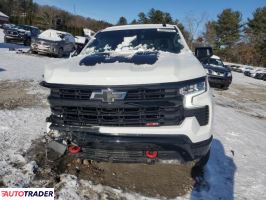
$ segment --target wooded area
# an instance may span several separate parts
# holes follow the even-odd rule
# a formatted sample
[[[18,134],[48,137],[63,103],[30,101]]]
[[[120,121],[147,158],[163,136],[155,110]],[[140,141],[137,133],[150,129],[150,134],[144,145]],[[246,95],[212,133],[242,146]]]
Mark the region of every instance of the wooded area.
[[[79,15],[76,15],[53,6],[43,5],[45,6],[39,5],[31,0],[0,0],[0,10],[6,14],[10,17],[10,22],[16,24],[22,24],[33,25],[38,27],[44,30],[50,28],[69,32],[75,35],[83,35],[83,28],[86,27],[91,29],[97,31],[112,25],[107,22],[84,17]]]
[[[226,9],[217,15],[217,20],[207,21],[205,24],[205,28],[204,32],[197,34],[196,33],[200,23],[204,23],[204,19],[193,18],[188,16],[183,24],[177,19],[173,19],[170,13],[165,12],[155,9],[151,9],[148,13],[140,12],[136,18],[130,22],[128,22],[125,16],[120,17],[116,25],[135,24],[162,23],[175,24],[181,29],[192,51],[197,46],[213,46],[215,53],[227,61],[266,67],[266,7],[256,9],[251,19],[243,20],[240,12],[229,9]],[[30,0],[0,0],[0,10],[10,17],[10,22],[16,24],[25,24],[37,26],[44,30],[50,28],[66,31],[76,35],[82,35],[83,33],[82,29],[85,27],[97,31],[112,25],[114,25],[107,22],[77,15],[71,13],[55,7],[46,5],[45,6],[39,5]]]

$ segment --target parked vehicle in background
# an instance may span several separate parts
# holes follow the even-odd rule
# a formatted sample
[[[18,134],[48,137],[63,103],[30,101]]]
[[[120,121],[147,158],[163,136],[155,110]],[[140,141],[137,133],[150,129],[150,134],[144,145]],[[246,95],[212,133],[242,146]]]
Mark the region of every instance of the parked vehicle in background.
[[[240,67],[241,66],[235,65],[231,65],[231,70],[237,72],[241,72]]]
[[[258,79],[263,80],[263,76],[264,77],[266,73],[266,69],[262,69],[264,70],[260,70],[256,72],[254,78]]]
[[[244,66],[239,68],[243,74],[244,73],[247,71],[255,70],[254,69],[254,67],[248,66]]]
[[[6,29],[11,28],[16,26],[13,24],[8,24],[6,23],[2,25],[2,29]]]
[[[261,78],[261,80],[266,81],[266,73],[264,73]]]
[[[30,46],[31,44],[31,40],[35,38],[39,35],[40,31],[37,27],[25,25],[14,25],[16,26],[11,25],[6,28],[4,28],[4,35],[5,33],[4,39],[5,43],[15,42],[18,43],[22,43],[27,46]]]
[[[240,66],[236,68],[235,71],[235,72],[242,73],[242,70],[240,68]]]
[[[197,53],[202,49],[204,49],[207,47],[200,47],[195,49],[195,54],[196,56],[200,61],[203,65],[208,76],[208,80],[211,87],[227,89],[230,85],[232,81],[232,74],[230,68],[226,67],[218,56],[214,55],[207,59],[200,57],[202,56]]]
[[[251,76],[251,72],[255,70],[248,70],[243,73],[245,76],[249,76],[250,77]]]
[[[256,68],[255,70],[249,71],[251,72],[250,77],[254,78],[258,75],[256,74],[262,73],[266,70],[262,68]]]
[[[104,29],[95,35],[95,39],[90,41],[79,56],[71,58],[65,62],[51,64],[45,68],[44,81],[40,84],[51,89],[49,100],[52,113],[47,119],[49,129],[48,134],[54,138],[51,147],[63,154],[67,151],[73,153],[78,157],[99,161],[114,162],[148,162],[176,160],[182,163],[191,161],[202,167],[207,163],[210,153],[210,147],[212,139],[212,105],[211,94],[204,69],[189,49],[181,32],[178,27],[173,25],[157,24],[139,25],[116,26]]]
[[[31,45],[31,49],[32,53],[36,53],[47,54],[59,57],[68,56],[69,56],[71,52],[75,51],[75,38],[69,33],[50,29],[41,33],[38,37],[34,39]]]

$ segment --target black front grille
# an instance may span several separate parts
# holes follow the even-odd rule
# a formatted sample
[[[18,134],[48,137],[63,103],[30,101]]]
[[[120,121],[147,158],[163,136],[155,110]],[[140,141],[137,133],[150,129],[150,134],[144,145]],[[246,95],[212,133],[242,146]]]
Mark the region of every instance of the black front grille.
[[[10,35],[17,36],[18,34],[18,32],[16,31],[7,31],[7,34]]]
[[[126,90],[127,94],[125,98],[125,100],[152,100],[156,99],[173,98],[180,98],[179,90],[178,88],[168,89],[147,89],[140,88],[136,89],[128,89]],[[59,98],[64,99],[71,99],[73,100],[78,99],[85,100],[89,100],[93,91],[99,91],[101,90],[83,89],[52,89],[51,92],[51,97]],[[126,89],[118,89],[117,92],[122,91],[123,93]]]
[[[74,100],[77,99],[85,100],[89,100],[92,93],[92,90],[87,90],[71,89],[53,89],[52,88],[50,97],[52,97],[64,99],[70,99]]]
[[[170,106],[168,107],[156,106],[150,105],[152,106],[138,107],[139,106],[129,107],[126,106],[122,107],[115,107],[111,108],[107,107],[84,107],[62,106],[52,106],[51,109],[53,114],[50,119],[58,124],[74,125],[81,126],[95,125],[102,126],[145,126],[149,123],[157,123],[154,125],[175,125],[179,124],[183,121],[184,117],[183,110],[182,106]]]
[[[44,83],[42,85],[51,89],[51,93],[48,99],[51,106],[52,114],[48,120],[54,125],[59,127],[60,126],[70,125],[75,126],[116,126],[120,127],[127,126],[135,127],[144,126],[168,126],[181,124],[185,117],[195,116],[201,126],[208,124],[209,118],[209,113],[208,106],[194,109],[184,109],[183,104],[183,97],[179,92],[180,88],[185,85],[204,80],[205,80],[205,77],[180,83],[171,83],[144,85],[121,86],[90,86],[64,85]],[[114,102],[104,101],[100,98],[91,100],[92,92],[98,93],[109,89],[109,87],[115,92],[125,92],[126,94],[125,99],[115,99]]]

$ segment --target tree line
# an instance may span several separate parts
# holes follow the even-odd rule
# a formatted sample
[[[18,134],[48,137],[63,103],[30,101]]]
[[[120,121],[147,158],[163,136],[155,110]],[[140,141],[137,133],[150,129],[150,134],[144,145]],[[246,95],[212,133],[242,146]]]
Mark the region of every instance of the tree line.
[[[58,30],[70,32],[74,35],[83,35],[83,28],[86,27],[96,31],[100,30],[113,25],[109,23],[101,20],[97,20],[90,18],[86,18],[79,15],[75,15],[71,13],[53,6],[44,5],[40,5],[36,3],[31,0],[0,0],[0,10],[9,16],[10,23],[19,24],[24,24],[36,26],[44,30],[50,28]]]
[[[187,16],[182,24],[178,19],[174,19],[170,13],[151,8],[147,13],[141,12],[137,15],[137,18],[128,22],[125,16],[120,17],[116,25],[137,24],[156,24],[164,23],[177,25],[183,34],[189,46],[193,51],[196,46],[212,46],[214,49],[214,53],[226,61],[266,67],[266,6],[255,10],[251,18],[246,21],[242,21],[242,16],[240,12],[229,9],[225,9],[217,15],[217,19],[209,21],[204,23],[204,16],[200,17],[195,17]],[[41,5],[33,2],[33,0],[0,0],[0,10],[9,16],[11,23],[20,24],[25,24],[37,26],[44,30],[50,28],[66,31],[76,35],[82,35],[84,27],[97,31],[114,25],[105,21],[88,18],[68,12],[53,6]],[[198,27],[203,25],[206,29],[201,33],[197,33]]]

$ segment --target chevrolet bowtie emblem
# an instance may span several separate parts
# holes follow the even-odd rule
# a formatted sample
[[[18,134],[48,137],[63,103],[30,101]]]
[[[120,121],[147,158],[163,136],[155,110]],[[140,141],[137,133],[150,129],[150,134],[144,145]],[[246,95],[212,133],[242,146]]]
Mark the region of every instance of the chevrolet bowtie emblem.
[[[91,97],[90,95],[90,99],[99,100],[101,100],[103,102],[111,103],[115,101],[116,100],[123,100],[125,97],[127,93],[126,92],[122,92],[114,91],[111,89],[104,89],[106,90],[102,90],[98,92],[92,92]]]

